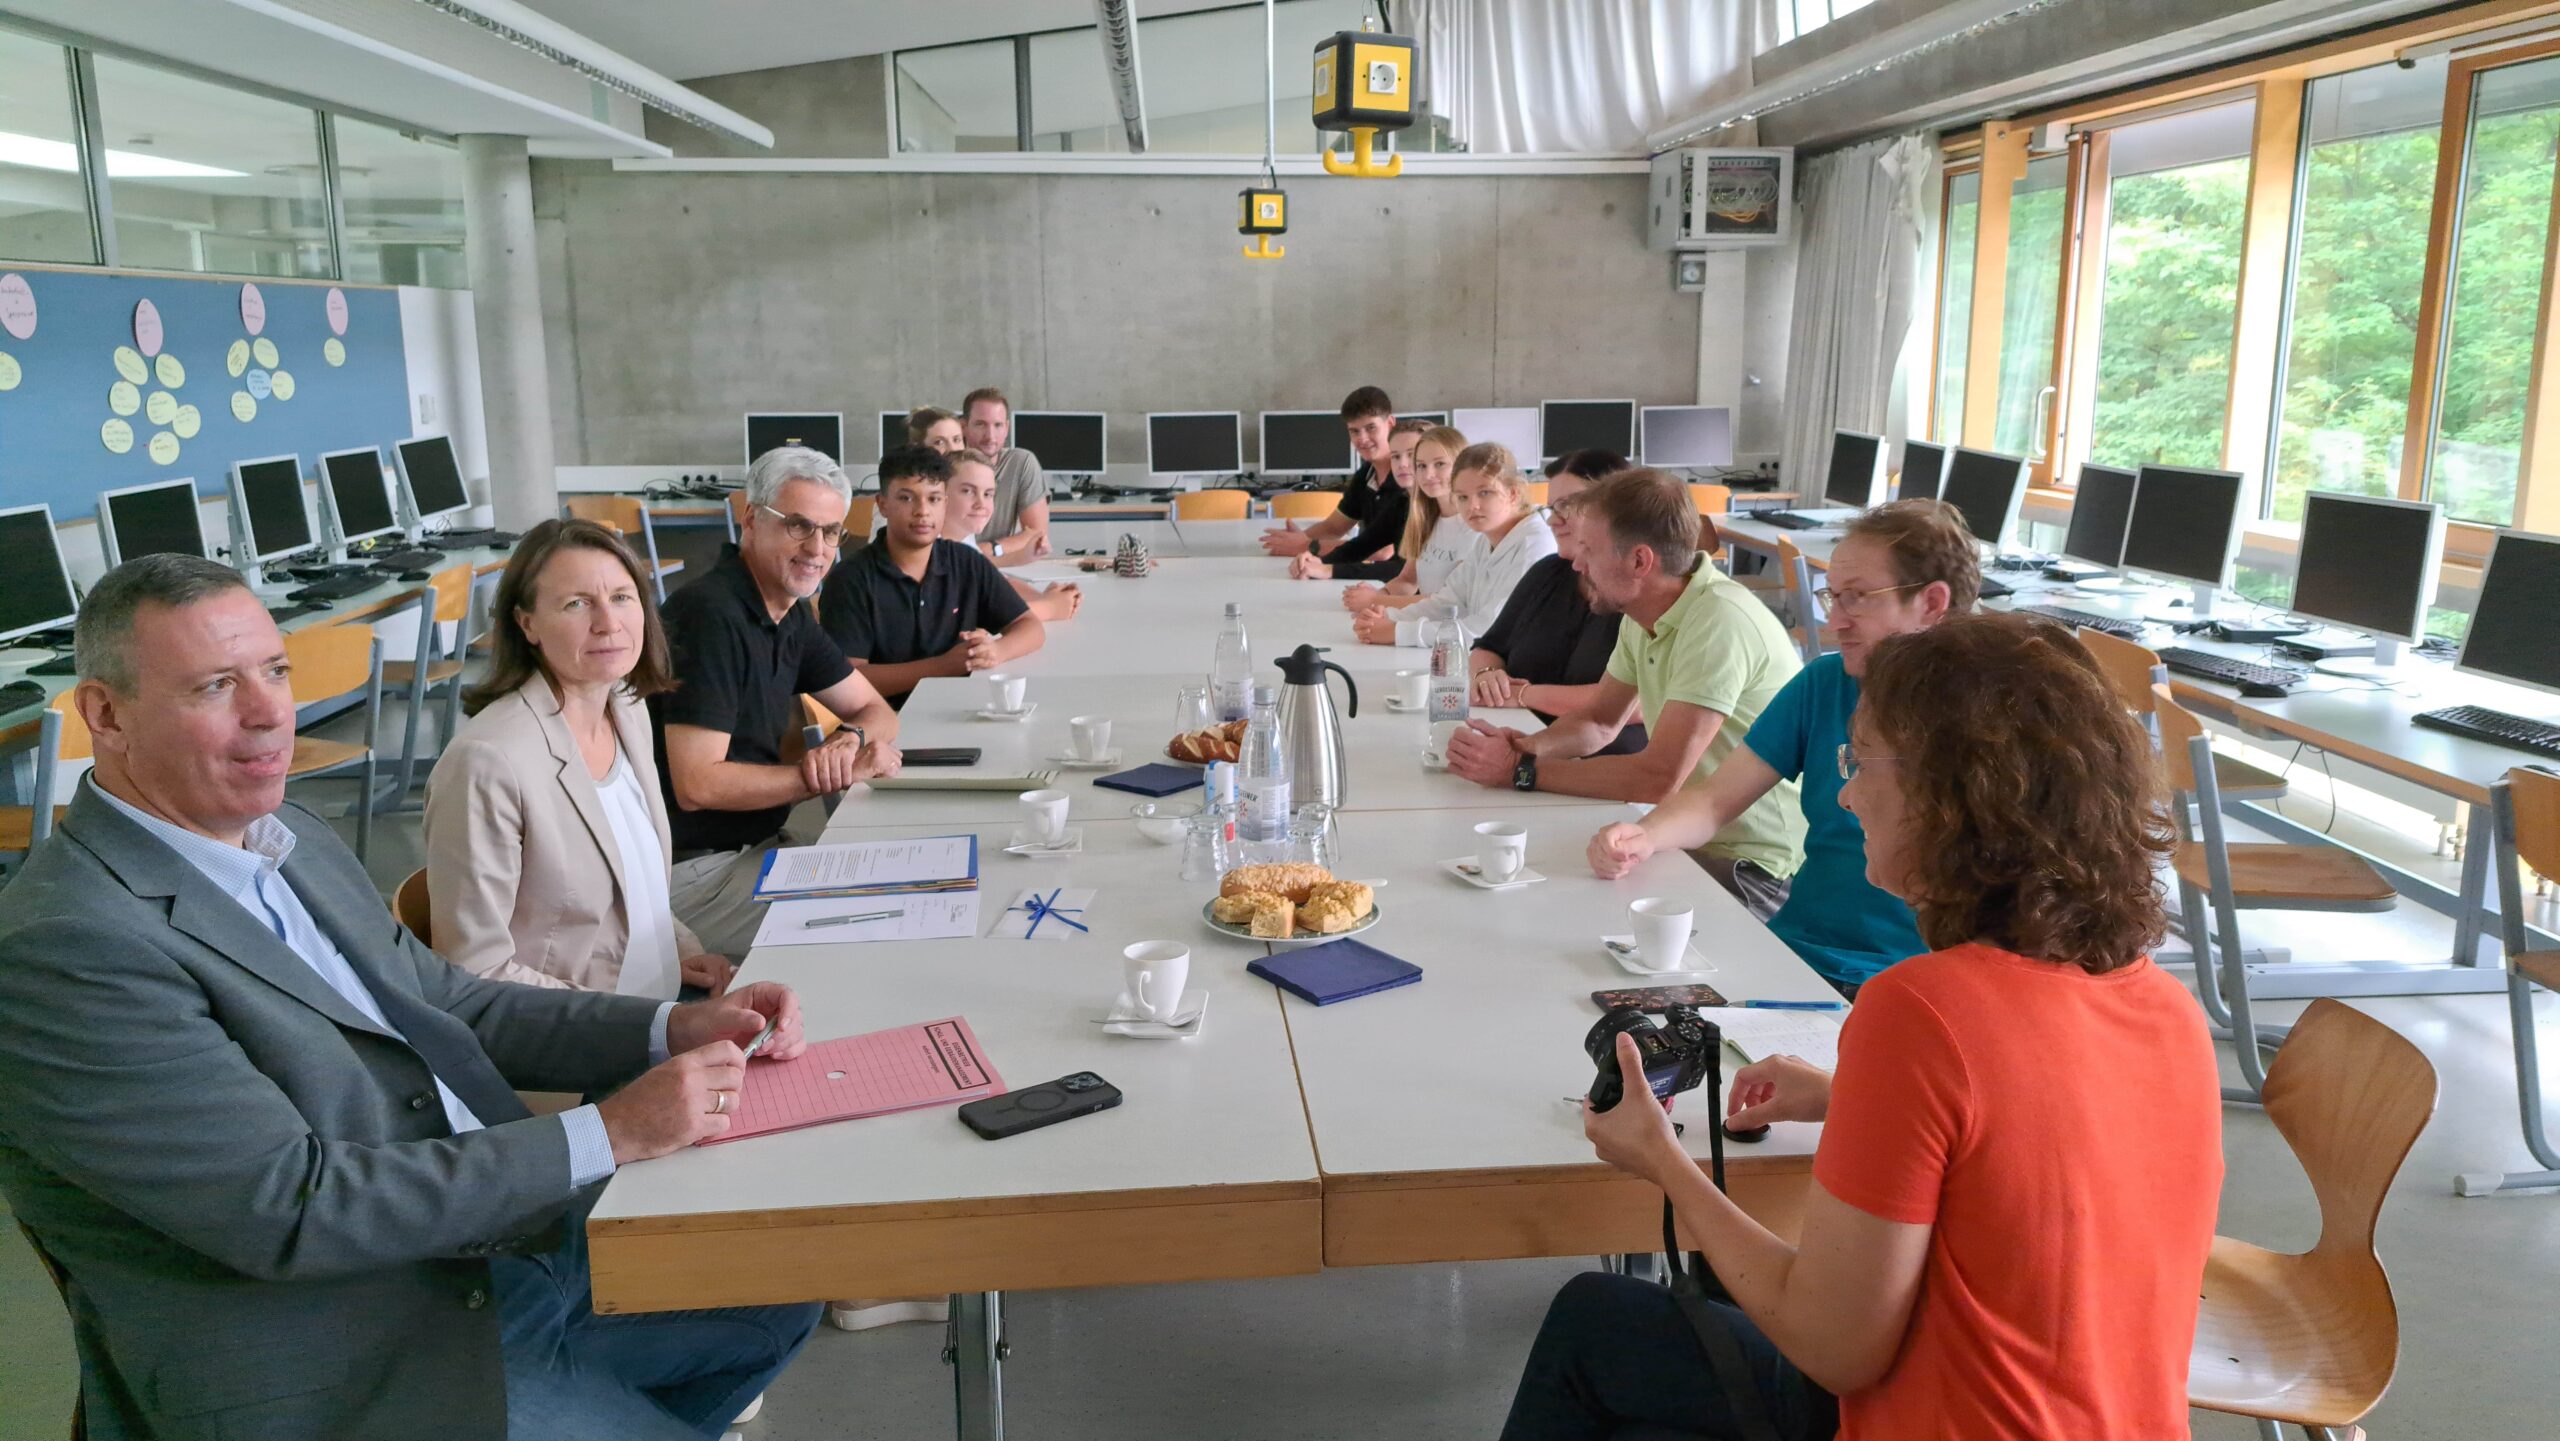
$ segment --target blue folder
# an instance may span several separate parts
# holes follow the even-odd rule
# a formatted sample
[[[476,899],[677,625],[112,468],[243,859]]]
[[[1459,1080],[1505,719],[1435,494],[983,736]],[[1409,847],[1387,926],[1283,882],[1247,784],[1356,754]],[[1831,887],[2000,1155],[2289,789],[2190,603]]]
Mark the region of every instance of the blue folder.
[[[1346,938],[1262,958],[1249,964],[1248,970],[1317,1007],[1412,984],[1421,979],[1422,969],[1357,940]]]

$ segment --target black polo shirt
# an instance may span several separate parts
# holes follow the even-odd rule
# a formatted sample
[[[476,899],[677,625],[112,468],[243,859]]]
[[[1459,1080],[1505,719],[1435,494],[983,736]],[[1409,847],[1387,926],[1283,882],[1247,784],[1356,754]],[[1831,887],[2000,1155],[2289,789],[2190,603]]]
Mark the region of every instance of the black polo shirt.
[[[1027,605],[992,561],[971,546],[947,539],[935,540],[921,582],[899,569],[885,540],[876,540],[846,555],[829,575],[820,595],[819,614],[826,631],[842,655],[870,663],[898,664],[945,654],[957,644],[962,631],[974,629],[999,632],[1027,611]]]
[[[763,598],[735,547],[729,545],[712,568],[671,596],[661,612],[678,688],[649,698],[656,757],[675,851],[740,849],[761,844],[781,831],[791,808],[787,805],[752,811],[692,811],[678,805],[665,746],[665,727],[685,724],[728,734],[727,761],[779,765],[782,737],[797,734],[801,719],[797,696],[829,691],[853,670],[804,604],[792,606],[779,623],[771,618]]]
[[[1619,633],[1622,617],[1593,613],[1585,599],[1571,561],[1552,554],[1533,563],[1520,579],[1493,624],[1473,646],[1499,657],[1507,674],[1539,685],[1584,685],[1603,679]],[[1647,739],[1641,720],[1631,722],[1599,755],[1629,754],[1643,749]],[[1542,721],[1552,724],[1557,717],[1534,711]]]
[[[1380,479],[1373,467],[1364,460],[1344,484],[1338,508],[1340,514],[1356,524],[1364,519],[1368,508],[1378,494]]]
[[[1400,555],[1384,556],[1380,553],[1401,544],[1411,505],[1411,493],[1389,477],[1367,499],[1357,519],[1357,529],[1323,556],[1335,579],[1385,582],[1399,575],[1407,558]]]

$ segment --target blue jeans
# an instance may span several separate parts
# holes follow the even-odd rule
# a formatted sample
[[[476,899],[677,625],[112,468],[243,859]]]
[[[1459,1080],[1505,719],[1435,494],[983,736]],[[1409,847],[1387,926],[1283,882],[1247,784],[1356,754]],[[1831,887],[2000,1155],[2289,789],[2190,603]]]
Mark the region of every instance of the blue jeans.
[[[490,1264],[498,1301],[508,1405],[507,1441],[710,1441],[776,1377],[813,1332],[823,1310],[820,1303],[610,1315],[592,1311],[583,1205],[569,1215],[570,1240],[547,1256],[498,1258]]]
[[[1737,1436],[1731,1407],[1696,1332],[1667,1288],[1647,1281],[1591,1271],[1569,1281],[1552,1302],[1530,1354],[1501,1436],[1504,1441],[1662,1441],[1672,1438],[1731,1438]],[[1825,1441],[1837,1432],[1837,1409],[1832,1397],[1804,1377],[1739,1310],[1711,1303],[1709,1309],[1731,1325],[1767,1414],[1783,1441]]]

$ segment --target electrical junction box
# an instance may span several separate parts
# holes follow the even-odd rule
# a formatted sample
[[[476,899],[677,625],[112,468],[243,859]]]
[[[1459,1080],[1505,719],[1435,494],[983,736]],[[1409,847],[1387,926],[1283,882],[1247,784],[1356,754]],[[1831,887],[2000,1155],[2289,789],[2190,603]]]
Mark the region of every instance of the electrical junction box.
[[[1793,151],[1791,147],[1734,148],[1690,147],[1666,151],[1652,159],[1649,186],[1648,246],[1663,251],[1703,251],[1783,246],[1794,240]]]

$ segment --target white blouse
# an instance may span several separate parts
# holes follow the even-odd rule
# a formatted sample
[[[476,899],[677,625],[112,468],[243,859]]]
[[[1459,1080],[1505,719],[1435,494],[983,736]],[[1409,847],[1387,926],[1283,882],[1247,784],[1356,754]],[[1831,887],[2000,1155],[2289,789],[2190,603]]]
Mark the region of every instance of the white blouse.
[[[1424,539],[1421,551],[1415,560],[1418,595],[1429,596],[1440,590],[1472,549],[1478,535],[1453,515],[1443,515]]]
[[[1439,591],[1425,592],[1425,599],[1403,612],[1417,617],[1396,622],[1396,643],[1401,646],[1420,645],[1421,613],[1456,614],[1470,638],[1481,636],[1497,620],[1514,587],[1533,563],[1557,551],[1552,529],[1543,515],[1533,511],[1514,524],[1498,546],[1490,545],[1482,534],[1471,534],[1470,551]]]
[[[629,935],[616,989],[621,994],[672,1000],[680,994],[681,978],[668,885],[668,870],[637,774],[617,747],[613,770],[596,788],[617,846]]]

